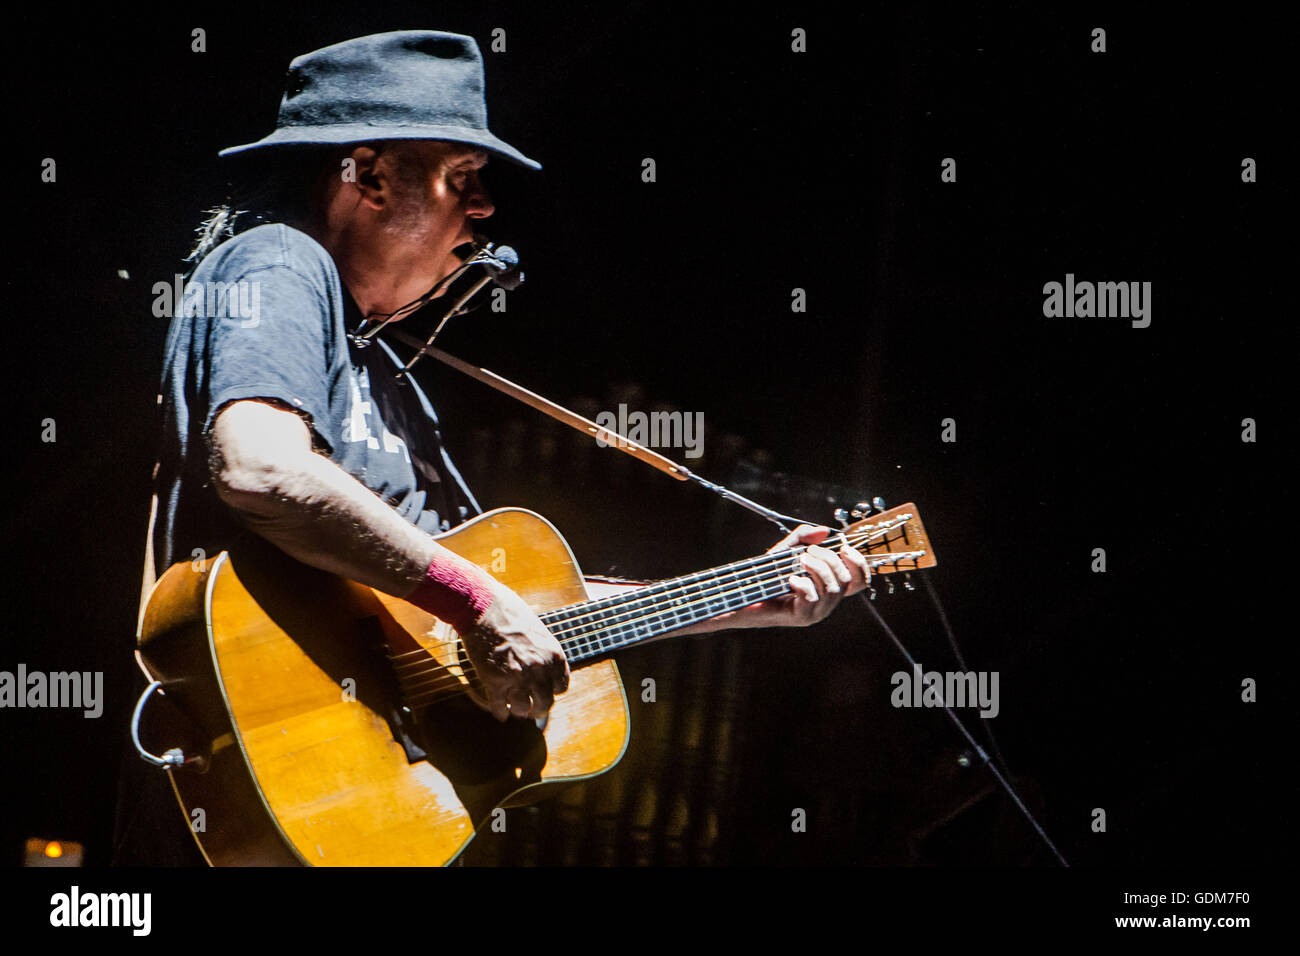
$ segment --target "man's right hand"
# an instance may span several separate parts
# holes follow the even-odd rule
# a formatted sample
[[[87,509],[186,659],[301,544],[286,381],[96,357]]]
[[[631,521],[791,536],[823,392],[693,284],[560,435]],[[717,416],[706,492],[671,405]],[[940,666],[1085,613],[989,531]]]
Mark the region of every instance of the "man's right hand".
[[[478,676],[486,698],[486,708],[502,723],[510,716],[537,719],[544,718],[552,707],[555,695],[568,690],[570,673],[561,645],[520,596],[503,585],[494,582],[492,603],[469,633],[460,635],[462,642]]]

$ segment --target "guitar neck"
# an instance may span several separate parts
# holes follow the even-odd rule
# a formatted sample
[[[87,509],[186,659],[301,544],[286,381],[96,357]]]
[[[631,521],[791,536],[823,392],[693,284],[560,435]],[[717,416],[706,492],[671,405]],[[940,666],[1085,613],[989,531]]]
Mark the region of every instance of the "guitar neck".
[[[664,581],[624,594],[571,605],[542,614],[541,620],[559,640],[571,665],[654,639],[671,631],[790,592],[790,575],[804,572],[799,559],[808,546],[797,546]],[[868,566],[876,571],[906,570],[926,565],[926,549],[888,550],[879,555],[869,553],[873,543],[888,548],[889,533],[901,529],[905,540],[908,515],[902,520],[886,522],[867,531],[838,533],[827,538],[821,545],[831,549],[850,543],[866,554]]]

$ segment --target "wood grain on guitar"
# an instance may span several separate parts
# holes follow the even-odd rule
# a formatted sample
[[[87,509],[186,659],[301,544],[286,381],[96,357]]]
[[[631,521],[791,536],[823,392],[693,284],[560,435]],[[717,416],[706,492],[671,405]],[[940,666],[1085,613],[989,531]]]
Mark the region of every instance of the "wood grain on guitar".
[[[560,640],[572,667],[570,690],[557,698],[544,728],[529,720],[496,721],[474,702],[478,682],[453,630],[433,616],[399,599],[298,563],[255,536],[244,536],[212,561],[176,564],[158,580],[145,611],[139,646],[144,665],[162,683],[174,724],[163,728],[204,758],[191,769],[168,771],[187,822],[201,809],[203,826],[190,829],[212,865],[440,866],[454,860],[498,807],[523,805],[615,766],[626,748],[630,732],[628,705],[612,653],[718,614],[786,593],[800,548],[760,556],[636,589],[607,587],[593,600],[567,543],[543,517],[520,509],[499,509],[458,527],[438,540],[518,592]],[[858,522],[826,539],[826,548],[849,541],[865,554],[877,575],[934,566],[933,550],[914,506],[907,504]]]

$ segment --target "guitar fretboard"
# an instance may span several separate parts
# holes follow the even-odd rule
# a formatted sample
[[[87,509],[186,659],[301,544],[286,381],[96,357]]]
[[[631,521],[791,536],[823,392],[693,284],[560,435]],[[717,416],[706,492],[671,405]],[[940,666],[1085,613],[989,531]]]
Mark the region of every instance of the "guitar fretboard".
[[[666,580],[628,593],[559,608],[539,617],[560,641],[571,664],[595,658],[663,634],[789,592],[789,576],[802,570],[798,558],[808,548],[801,546]],[[918,550],[868,556],[868,567],[888,565],[900,570],[914,565],[925,552]],[[825,547],[836,547],[836,539],[843,543],[843,535],[836,535],[824,542]]]

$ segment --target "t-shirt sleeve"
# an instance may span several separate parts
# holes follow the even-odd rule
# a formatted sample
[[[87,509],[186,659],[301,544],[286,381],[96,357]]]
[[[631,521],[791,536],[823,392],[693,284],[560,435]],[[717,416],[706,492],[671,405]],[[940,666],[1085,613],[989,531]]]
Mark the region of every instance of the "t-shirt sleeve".
[[[207,410],[202,433],[207,436],[220,410],[232,402],[245,399],[274,399],[300,413],[330,451],[337,446],[338,436],[330,414],[329,391],[333,344],[333,332],[328,304],[313,283],[303,274],[286,265],[273,265],[246,272],[233,282],[228,294],[229,307],[208,311],[206,336],[197,338],[207,347],[206,380]]]

